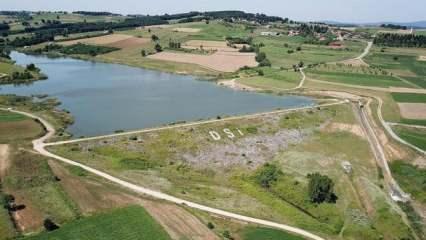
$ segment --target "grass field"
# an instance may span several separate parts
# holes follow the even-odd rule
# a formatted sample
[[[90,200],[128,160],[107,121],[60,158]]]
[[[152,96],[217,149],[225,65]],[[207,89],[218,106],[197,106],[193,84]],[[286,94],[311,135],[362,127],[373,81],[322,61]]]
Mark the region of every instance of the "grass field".
[[[251,70],[240,72],[240,78],[237,79],[237,82],[249,86],[262,89],[267,90],[277,91],[296,87],[302,79],[302,75],[298,72],[294,72],[293,70],[281,70],[270,68],[258,68],[263,72],[264,76],[259,76],[256,71]]]
[[[73,219],[79,214],[73,202],[70,201],[61,187],[59,182],[55,178],[45,158],[29,152],[23,151],[17,151],[16,148],[11,157],[9,170],[2,184],[5,192],[14,196],[17,200],[17,204],[22,204],[26,205],[25,209],[20,210],[21,218],[19,222],[25,232],[37,231],[41,229],[44,217],[49,217],[54,221],[60,224]]]
[[[426,103],[426,94],[405,93],[392,93],[392,95],[393,99],[397,102],[406,103]]]
[[[393,48],[384,48],[382,53],[382,49],[375,47],[374,46],[372,54],[367,56],[366,61],[373,66],[390,71],[408,81],[422,88],[426,88],[426,61],[418,61],[418,57],[426,54],[424,49],[415,49]]]
[[[106,140],[60,146],[56,146],[52,149],[60,155],[75,159],[93,167],[104,170],[129,181],[162,191],[179,197],[251,216],[287,223],[330,236],[335,236],[342,232],[349,239],[354,239],[361,234],[367,239],[374,239],[390,225],[398,226],[392,234],[403,237],[407,234],[403,224],[387,202],[385,193],[376,185],[377,171],[367,141],[348,132],[336,130],[333,126],[321,128],[321,123],[356,124],[348,105],[318,111],[290,114],[285,116],[256,119],[249,119],[189,128],[177,129],[117,138],[112,141]],[[322,204],[317,206],[305,201],[306,197],[307,174],[316,171],[326,174],[336,181],[335,189],[339,197],[337,204]],[[270,190],[263,188],[252,178],[264,162],[276,162],[285,173]],[[380,224],[369,218],[366,214],[357,191],[373,185],[375,189],[367,194],[381,195],[370,204],[377,206],[386,206],[377,216],[388,220]],[[239,129],[245,134],[232,140],[225,137],[217,142],[211,140],[208,133],[211,129],[219,132],[224,128]],[[355,175],[350,178],[343,173],[339,163],[345,159],[353,164]],[[305,132],[302,144],[294,134],[299,130]],[[281,148],[275,149],[275,141]],[[339,138],[339,145],[333,144]],[[142,139],[140,143],[132,139]],[[351,153],[347,155],[347,149],[351,149]],[[280,140],[280,135],[286,140]]]
[[[389,74],[378,69],[374,69],[366,67],[355,67],[339,65],[329,64],[325,64],[306,70],[308,78],[333,82],[355,85],[367,86],[382,87],[406,87],[410,88],[412,86]]]
[[[163,228],[141,207],[132,206],[125,208],[119,209],[85,218],[79,219],[63,225],[60,229],[49,233],[43,233],[37,236],[25,238],[31,240],[46,240],[50,239],[61,240],[75,239],[84,240],[110,240],[123,239],[130,240],[134,239],[143,240],[168,240],[170,238]]]
[[[426,130],[413,128],[396,126],[398,127],[394,127],[395,132],[403,139],[424,150],[426,150]]]
[[[404,190],[408,191],[412,195],[417,202],[426,203],[426,170],[403,161],[395,161],[390,164],[392,172],[395,176],[399,184],[400,183]]]
[[[258,227],[248,227],[243,229],[241,234],[243,240],[303,240],[304,238],[296,236],[274,229]]]
[[[15,236],[16,232],[14,228],[13,224],[10,220],[10,215],[9,215],[7,210],[3,207],[4,205],[4,194],[0,192],[0,236],[0,240],[6,240],[11,239]],[[1,192],[1,188],[0,190]]]
[[[268,58],[274,67],[278,67],[291,68],[294,64],[298,64],[302,60],[305,64],[305,65],[317,63],[339,61],[355,57],[361,53],[364,46],[364,43],[354,42],[345,42],[347,49],[332,49],[327,46],[304,44],[304,38],[299,36],[295,37],[282,36],[278,37],[261,37],[259,36],[254,38],[256,43],[262,43],[266,46],[261,48],[261,51],[266,53]],[[296,51],[299,46],[302,51]],[[293,53],[288,53],[289,50],[293,50]]]

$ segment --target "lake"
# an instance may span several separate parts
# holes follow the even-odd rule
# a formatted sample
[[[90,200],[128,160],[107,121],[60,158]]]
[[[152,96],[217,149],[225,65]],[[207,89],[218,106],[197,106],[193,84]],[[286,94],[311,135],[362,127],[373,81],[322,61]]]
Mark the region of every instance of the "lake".
[[[48,76],[48,80],[39,81],[29,86],[22,85],[18,86],[8,85],[0,86],[0,94],[13,94],[29,96],[35,94],[47,94],[52,97],[58,98],[61,102],[60,108],[69,110],[75,119],[75,123],[67,128],[68,132],[72,133],[75,137],[108,134],[118,130],[131,130],[158,126],[179,121],[192,121],[211,118],[221,115],[237,115],[274,110],[278,108],[292,108],[315,104],[311,98],[299,96],[276,96],[258,93],[237,91],[216,85],[214,82],[202,81],[196,77],[179,75],[115,64],[99,63],[68,58],[49,58],[45,56],[32,56],[16,52],[12,52],[11,56],[18,64],[23,65],[34,63]]]

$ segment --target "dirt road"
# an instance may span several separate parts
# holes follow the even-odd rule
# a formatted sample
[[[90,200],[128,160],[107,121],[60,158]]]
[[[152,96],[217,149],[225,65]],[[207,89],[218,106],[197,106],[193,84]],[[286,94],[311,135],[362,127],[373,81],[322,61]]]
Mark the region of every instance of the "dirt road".
[[[9,153],[9,145],[4,144],[0,144],[0,181],[5,175],[5,173],[8,168],[9,164],[9,159],[8,161]]]

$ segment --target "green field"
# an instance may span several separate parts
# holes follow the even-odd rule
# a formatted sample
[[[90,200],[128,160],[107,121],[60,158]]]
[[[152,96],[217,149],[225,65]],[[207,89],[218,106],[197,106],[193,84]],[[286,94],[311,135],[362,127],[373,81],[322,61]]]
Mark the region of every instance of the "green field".
[[[400,183],[404,190],[409,192],[413,196],[415,200],[422,203],[426,203],[426,170],[408,163],[403,161],[393,161],[390,167],[398,182]]]
[[[405,93],[392,93],[392,95],[393,99],[397,102],[406,103],[426,103],[426,94]]]
[[[112,240],[123,239],[130,240],[134,239],[143,240],[166,240],[171,239],[165,231],[142,207],[136,206],[132,206],[123,209],[119,209],[66,223],[59,229],[55,231],[47,233],[47,232],[36,236],[25,238],[31,240],[67,240],[71,239],[88,240]]]
[[[394,129],[397,134],[403,139],[424,150],[426,150],[426,130],[406,127],[395,127]]]
[[[259,76],[257,72],[252,70],[240,72],[240,78],[237,79],[237,82],[251,87],[258,88],[265,90],[269,90],[276,91],[283,90],[296,87],[302,79],[302,75],[298,72],[291,70],[281,70],[270,68],[258,68],[263,72],[264,76]]]
[[[364,46],[364,43],[354,42],[345,42],[346,49],[333,49],[327,46],[308,44],[304,44],[305,39],[299,36],[293,37],[284,36],[274,37],[263,37],[258,36],[254,38],[255,43],[262,43],[266,46],[261,48],[262,53],[264,51],[274,67],[278,67],[291,68],[294,64],[298,64],[302,60],[305,64],[305,65],[318,63],[339,61],[355,57],[361,53]],[[293,50],[293,53],[288,53],[289,50]],[[297,51],[298,47],[300,47],[301,51]]]
[[[248,227],[243,229],[241,234],[243,240],[303,240],[304,238],[293,235],[290,234],[279,230],[267,228],[257,227]]]
[[[355,67],[339,65],[329,64],[323,64],[313,68],[306,70],[308,77],[313,79],[333,82],[346,84],[366,86],[379,87],[413,87],[388,73],[378,69],[374,69],[366,67]]]
[[[0,122],[9,122],[20,121],[28,119],[28,118],[21,114],[14,113],[6,111],[0,110]]]
[[[411,49],[393,48],[384,48],[383,51],[379,48],[375,47],[373,50],[372,54],[367,56],[366,61],[373,66],[390,71],[417,86],[422,88],[426,88],[426,61],[418,61],[419,55],[425,54],[424,48],[417,51]]]

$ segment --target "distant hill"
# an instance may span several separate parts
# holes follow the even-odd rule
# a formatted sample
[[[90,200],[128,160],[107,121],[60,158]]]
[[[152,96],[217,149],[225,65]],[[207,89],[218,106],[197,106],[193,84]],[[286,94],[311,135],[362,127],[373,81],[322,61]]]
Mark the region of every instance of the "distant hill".
[[[426,30],[426,21],[405,22],[385,22],[365,23],[347,23],[335,21],[322,21],[328,24],[330,24],[338,26],[379,26],[383,24],[392,24],[397,25],[406,26],[410,28],[412,27],[415,28],[425,28]]]

